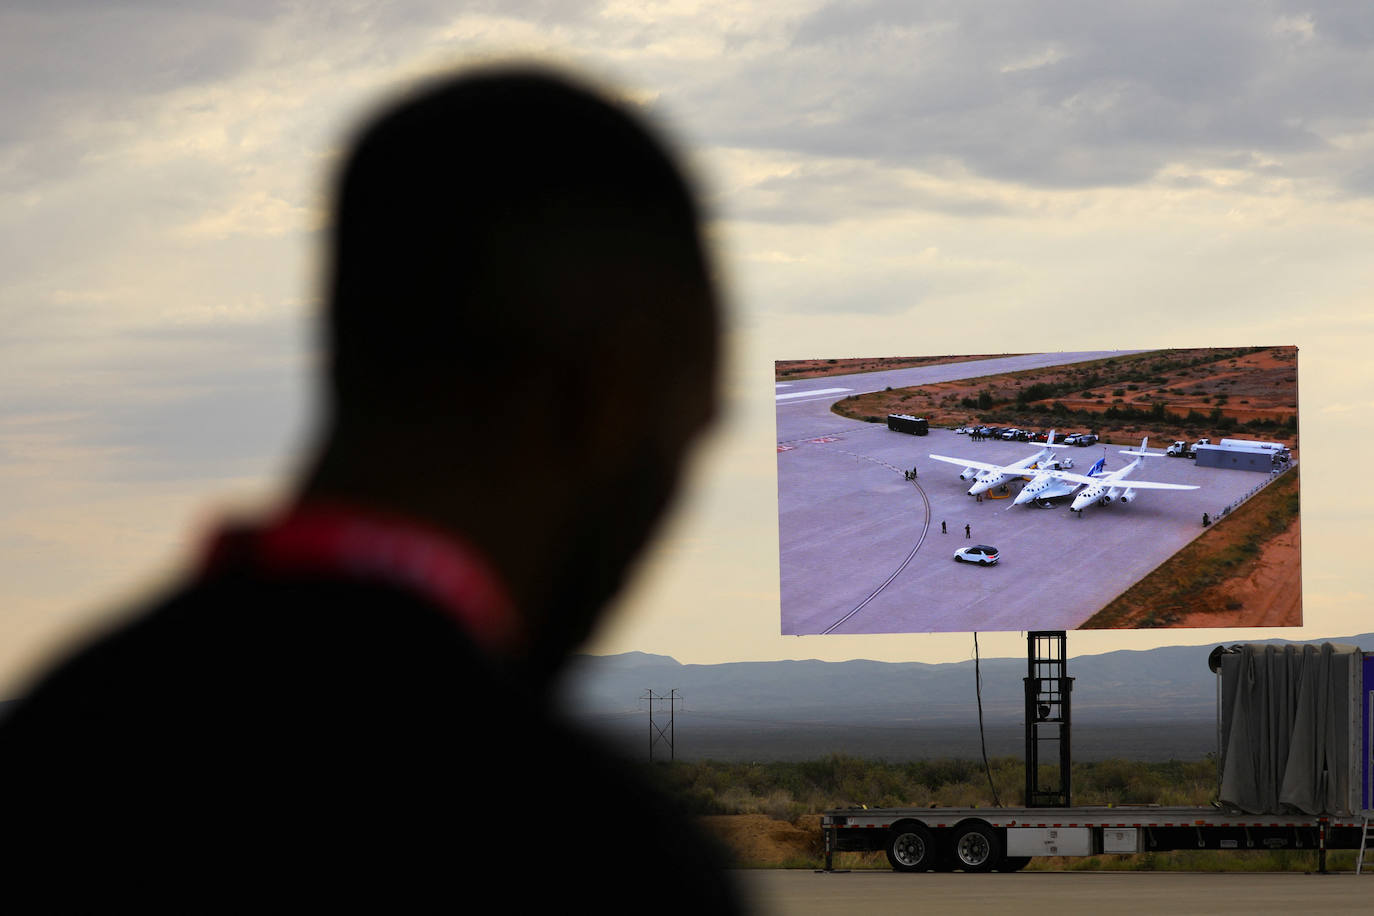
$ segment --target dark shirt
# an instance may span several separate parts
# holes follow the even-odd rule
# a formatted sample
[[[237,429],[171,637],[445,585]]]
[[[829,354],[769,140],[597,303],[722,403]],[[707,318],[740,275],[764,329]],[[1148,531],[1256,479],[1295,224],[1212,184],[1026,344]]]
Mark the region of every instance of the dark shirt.
[[[69,659],[39,683],[0,723],[0,783],[8,797],[1,823],[9,891],[36,890],[54,907],[132,900],[164,908],[279,908],[283,905],[468,904],[490,894],[521,911],[531,902],[619,911],[726,913],[739,911],[722,859],[671,799],[651,787],[639,766],[623,761],[552,713],[552,697],[533,691],[477,650],[454,619],[413,591],[386,584],[230,570],[190,584]]]

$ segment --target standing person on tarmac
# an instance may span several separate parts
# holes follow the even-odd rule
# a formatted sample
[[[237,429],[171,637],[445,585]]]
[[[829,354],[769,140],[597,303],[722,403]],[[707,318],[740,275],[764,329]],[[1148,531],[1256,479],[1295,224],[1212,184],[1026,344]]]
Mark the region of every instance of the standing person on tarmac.
[[[8,896],[34,888],[51,909],[146,909],[403,909],[468,900],[461,874],[476,867],[506,905],[525,912],[582,899],[610,913],[640,907],[644,897],[633,881],[609,877],[585,856],[610,851],[625,875],[651,874],[672,892],[653,907],[670,912],[731,913],[738,907],[719,855],[638,769],[554,715],[554,679],[619,587],[675,492],[686,454],[714,413],[719,309],[692,193],[662,145],[625,107],[562,77],[537,70],[493,69],[437,80],[382,113],[359,136],[341,170],[328,269],[324,428],[317,452],[291,498],[261,521],[220,531],[186,580],[56,666],[11,710],[0,728],[0,776],[12,791],[5,813]],[[553,442],[570,486],[539,485]],[[551,842],[558,853],[529,858]]]

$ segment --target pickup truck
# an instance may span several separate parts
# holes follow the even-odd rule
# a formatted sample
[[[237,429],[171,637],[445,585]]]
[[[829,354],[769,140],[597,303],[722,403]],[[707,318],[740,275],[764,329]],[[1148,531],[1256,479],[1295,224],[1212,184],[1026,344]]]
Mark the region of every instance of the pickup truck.
[[[1176,440],[1165,452],[1166,456],[1175,457],[1196,458],[1196,448],[1200,445],[1211,445],[1211,440],[1205,437],[1197,440],[1191,444],[1183,440]]]

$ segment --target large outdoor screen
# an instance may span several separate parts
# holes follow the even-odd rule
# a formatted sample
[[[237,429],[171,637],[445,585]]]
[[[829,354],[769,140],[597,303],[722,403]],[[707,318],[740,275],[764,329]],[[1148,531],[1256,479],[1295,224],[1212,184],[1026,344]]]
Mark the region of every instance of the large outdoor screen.
[[[1272,627],[1301,625],[1297,349],[1262,347],[781,361],[775,364],[782,634],[786,635],[1166,627]]]

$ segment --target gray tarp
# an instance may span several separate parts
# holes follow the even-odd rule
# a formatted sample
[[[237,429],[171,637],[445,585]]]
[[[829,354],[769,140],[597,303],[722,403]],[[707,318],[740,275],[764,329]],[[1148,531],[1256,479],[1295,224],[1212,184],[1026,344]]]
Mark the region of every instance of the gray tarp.
[[[1250,813],[1278,813],[1295,810],[1311,814],[1347,814],[1351,812],[1350,708],[1361,699],[1352,687],[1354,672],[1358,670],[1360,651],[1354,647],[1327,643],[1320,645],[1240,645],[1220,656],[1221,695],[1219,712],[1222,761],[1220,801]]]

